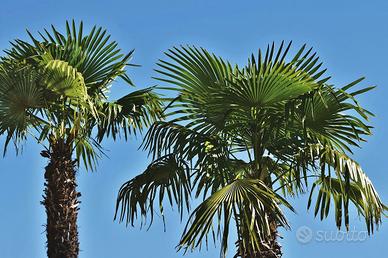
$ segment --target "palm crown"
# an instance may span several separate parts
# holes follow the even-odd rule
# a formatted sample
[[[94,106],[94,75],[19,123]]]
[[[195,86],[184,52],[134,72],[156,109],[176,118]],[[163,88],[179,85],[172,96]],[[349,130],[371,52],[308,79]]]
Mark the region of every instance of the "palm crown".
[[[198,247],[209,237],[220,238],[222,243],[221,255],[225,257],[231,223],[235,223],[238,237],[236,257],[277,257],[281,255],[276,249],[276,227],[289,227],[282,208],[294,209],[285,198],[311,191],[308,206],[315,200],[315,214],[326,219],[333,203],[336,224],[339,228],[344,224],[349,228],[349,203],[353,204],[364,218],[369,232],[373,232],[375,225],[379,225],[386,209],[368,178],[357,163],[348,156],[370,132],[371,127],[366,122],[371,113],[360,106],[355,97],[374,88],[370,87],[352,90],[362,79],[357,80],[341,88],[329,84],[316,54],[303,46],[292,58],[288,58],[291,44],[282,44],[277,49],[272,43],[263,54],[260,50],[256,58],[253,54],[245,67],[235,66],[203,49],[192,47],[173,48],[165,54],[171,61],[159,60],[159,80],[170,85],[164,88],[177,94],[176,98],[171,99],[166,112],[167,121],[157,122],[149,129],[143,144],[154,159],[145,172],[124,184],[120,190],[117,202],[117,218],[132,224],[140,212],[142,223],[147,223],[147,214],[153,219],[155,205],[159,205],[161,214],[166,201],[172,205],[177,205],[181,215],[186,210],[190,211],[190,197],[192,193],[197,197],[203,195],[204,201],[192,211],[178,247],[188,250]],[[272,252],[271,256],[264,252]]]
[[[11,50],[6,51],[7,56],[2,58],[0,66],[0,134],[7,134],[6,147],[12,139],[17,144],[31,134],[40,142],[54,138],[68,138],[69,142],[74,142],[78,160],[83,160],[87,168],[92,168],[100,153],[101,149],[99,142],[106,136],[116,137],[121,134],[126,137],[148,125],[161,114],[160,101],[150,88],[132,92],[114,101],[107,98],[110,86],[116,78],[122,78],[127,84],[133,85],[126,72],[133,50],[124,56],[115,41],[110,41],[110,36],[100,27],[93,27],[88,35],[84,35],[82,21],[77,29],[75,21],[66,24],[66,34],[61,34],[52,26],[52,33],[46,30],[39,40],[29,33],[32,43],[20,40],[13,41]]]

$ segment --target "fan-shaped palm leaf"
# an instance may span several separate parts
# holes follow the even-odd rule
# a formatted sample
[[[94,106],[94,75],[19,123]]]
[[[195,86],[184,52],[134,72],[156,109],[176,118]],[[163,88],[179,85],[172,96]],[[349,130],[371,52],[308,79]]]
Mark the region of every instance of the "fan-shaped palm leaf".
[[[216,223],[216,231],[218,236],[222,238],[222,254],[226,255],[228,234],[229,232],[230,222],[233,216],[238,219],[240,225],[244,225],[248,232],[248,237],[242,239],[244,248],[259,251],[261,242],[265,240],[268,235],[270,235],[269,220],[274,220],[279,226],[288,227],[288,224],[279,205],[284,205],[292,210],[292,207],[281,197],[268,188],[263,183],[258,180],[246,179],[237,179],[232,182],[218,191],[214,193],[194,210],[184,231],[180,244],[180,248],[194,248],[200,246],[203,238],[206,238],[206,243],[210,231],[214,230],[214,223]]]

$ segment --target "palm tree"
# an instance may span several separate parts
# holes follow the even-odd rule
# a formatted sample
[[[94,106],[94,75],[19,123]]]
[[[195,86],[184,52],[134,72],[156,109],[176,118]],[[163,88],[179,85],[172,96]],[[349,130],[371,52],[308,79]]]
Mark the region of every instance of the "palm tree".
[[[108,99],[109,88],[117,78],[122,78],[125,84],[133,85],[126,72],[133,51],[124,55],[117,45],[102,28],[93,27],[89,34],[84,34],[82,21],[77,27],[74,21],[66,24],[66,33],[62,34],[54,27],[50,33],[47,29],[38,39],[28,32],[32,42],[16,40],[12,43],[12,47],[0,61],[0,135],[6,135],[5,151],[9,143],[13,141],[17,149],[24,140],[32,138],[45,147],[41,155],[49,160],[44,176],[46,181],[43,202],[47,215],[46,231],[47,235],[47,253],[49,258],[78,258],[79,248],[77,225],[77,215],[79,208],[79,198],[80,194],[77,190],[76,173],[79,164],[83,163],[88,170],[95,169],[97,161],[103,153],[100,144],[103,139],[109,136],[115,139],[121,135],[125,137],[139,131],[161,115],[160,101],[150,88],[132,92],[116,100]]]
[[[251,258],[258,257],[274,258],[283,255],[277,238],[279,228],[290,228],[283,209],[295,210],[286,199],[310,191],[309,208],[315,199],[315,215],[323,219],[327,217],[333,207],[337,228],[344,226],[349,229],[349,207],[351,202],[363,217],[370,234],[379,225],[387,208],[380,199],[371,182],[358,164],[348,156],[371,131],[366,121],[372,114],[360,106],[355,97],[372,89],[372,87],[353,90],[362,78],[340,88],[329,84],[316,54],[303,46],[289,59],[291,44],[285,45],[283,41],[279,47],[268,46],[264,54],[260,49],[256,58],[253,54],[244,67],[233,65],[201,48],[191,47],[173,48],[166,53],[168,61],[160,60],[158,66],[159,80],[169,85],[163,88],[176,96],[168,101],[166,120],[154,123],[144,139],[143,146],[154,159],[145,171],[122,186],[117,199],[116,218],[132,225],[138,216],[142,218],[141,225],[151,223],[155,212],[163,213],[163,205],[177,206],[181,216],[187,211],[191,213],[178,246],[178,250],[191,251],[212,239],[221,241],[221,257],[226,257],[229,232],[235,229],[237,233],[235,257]],[[191,212],[190,203],[192,194],[196,198],[203,196],[203,201]],[[155,211],[154,205],[161,207]]]

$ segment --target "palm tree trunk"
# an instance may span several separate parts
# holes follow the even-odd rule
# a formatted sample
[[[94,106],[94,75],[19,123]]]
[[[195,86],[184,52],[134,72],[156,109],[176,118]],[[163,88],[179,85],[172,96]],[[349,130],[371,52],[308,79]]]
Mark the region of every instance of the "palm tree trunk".
[[[271,258],[280,258],[282,255],[281,246],[278,241],[278,233],[277,226],[276,222],[271,222],[270,226],[271,232],[271,234],[267,240],[267,242],[262,244],[259,255],[254,257]]]
[[[75,162],[72,158],[72,144],[62,139],[56,140],[50,142],[50,151],[42,151],[41,155],[49,159],[49,163],[45,169],[45,181],[44,199],[41,203],[45,206],[47,217],[46,233],[47,235],[47,252],[48,258],[77,258],[79,251],[78,231],[77,224],[78,207],[79,203],[78,198],[80,195],[76,189],[76,166]]]
[[[241,241],[236,242],[238,253],[233,257],[235,258],[239,257],[244,258],[281,258],[282,256],[281,246],[278,241],[278,231],[276,222],[271,222],[271,227],[270,225],[271,233],[266,242],[263,242],[260,247],[260,251],[248,250],[244,250],[243,246],[239,243]]]

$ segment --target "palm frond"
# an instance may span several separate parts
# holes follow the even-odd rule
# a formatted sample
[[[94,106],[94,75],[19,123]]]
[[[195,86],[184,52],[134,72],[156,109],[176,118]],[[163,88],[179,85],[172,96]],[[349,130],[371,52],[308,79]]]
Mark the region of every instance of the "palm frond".
[[[6,51],[9,56],[15,60],[26,61],[32,64],[39,64],[42,56],[48,53],[56,60],[61,60],[73,67],[82,75],[90,95],[99,94],[106,90],[108,85],[117,77],[121,77],[128,83],[132,85],[132,83],[125,71],[125,67],[129,65],[129,61],[133,54],[133,50],[125,55],[118,47],[117,42],[111,41],[107,31],[100,27],[93,27],[88,34],[84,34],[83,22],[79,22],[78,29],[74,20],[71,23],[66,21],[66,33],[62,35],[53,25],[51,31],[44,29],[45,33],[40,33],[40,39],[38,39],[29,32],[32,43],[20,40],[13,41],[11,49]]]
[[[102,103],[101,107],[99,107],[99,115],[100,121],[98,124],[98,134],[97,138],[100,142],[105,136],[107,137],[112,136],[114,140],[123,133],[126,140],[129,134],[136,134],[137,131],[141,131],[146,127],[150,126],[155,121],[163,117],[162,106],[161,101],[158,96],[153,91],[154,88],[147,88],[141,90],[135,91],[124,96],[116,101]]]
[[[0,135],[5,134],[7,138],[4,148],[4,154],[8,144],[13,139],[17,148],[20,142],[26,138],[29,129],[40,125],[44,121],[37,116],[38,111],[45,106],[42,88],[38,84],[39,75],[34,70],[27,67],[21,67],[17,65],[11,64],[4,60],[4,61],[0,67]]]
[[[192,213],[179,244],[179,248],[193,249],[200,246],[204,240],[207,243],[208,236],[211,231],[216,232],[212,234],[221,238],[222,247],[222,257],[225,257],[226,254],[230,223],[232,216],[238,219],[238,223],[243,224],[248,231],[248,236],[243,239],[244,248],[251,249],[257,251],[260,249],[260,243],[266,239],[270,234],[270,217],[280,225],[287,228],[288,224],[279,205],[284,205],[292,210],[292,207],[282,198],[267,187],[260,180],[242,179],[237,179],[213,194],[196,208]]]
[[[133,226],[134,221],[137,219],[139,212],[142,219],[141,225],[152,224],[154,216],[154,202],[157,201],[161,215],[164,222],[164,202],[166,198],[168,202],[171,206],[176,205],[182,217],[185,210],[189,211],[189,206],[191,186],[189,172],[189,168],[185,161],[171,154],[164,156],[150,164],[144,172],[124,184],[120,189],[117,201],[115,219],[118,218],[120,222],[125,221]],[[148,214],[150,217],[149,223],[147,219]]]
[[[356,207],[360,215],[364,217],[368,232],[373,233],[375,225],[378,226],[387,209],[381,200],[371,181],[364,172],[358,163],[349,158],[346,154],[328,147],[316,146],[311,146],[310,153],[319,159],[321,170],[321,174],[319,178],[314,184],[311,191],[308,207],[310,207],[315,188],[319,188],[315,209],[315,216],[320,211],[321,220],[327,217],[329,213],[331,199],[334,199],[335,211],[335,217],[337,225],[340,228],[342,224],[342,218],[344,217],[346,229],[349,229],[349,202],[352,202]],[[335,172],[333,176],[331,172],[331,169]]]
[[[75,140],[74,140],[76,160],[79,166],[82,161],[86,170],[91,170],[91,171],[95,170],[98,164],[98,161],[104,153],[102,146],[95,140],[90,138],[82,137],[77,136]]]
[[[55,60],[50,58],[49,60],[45,60],[45,62],[42,62],[43,66],[43,71],[44,83],[47,89],[52,91],[57,94],[61,96],[75,99],[79,99],[85,102],[88,98],[87,89],[84,80],[83,75],[79,72],[73,67],[66,62],[61,60]]]
[[[355,96],[373,89],[373,87],[367,87],[357,91],[348,93],[348,90],[362,80],[362,78],[342,88],[336,89],[330,86],[325,86],[315,93],[312,98],[308,99],[305,103],[303,111],[305,115],[304,122],[307,129],[308,136],[317,140],[314,140],[325,144],[329,144],[345,151],[351,152],[350,146],[358,146],[359,141],[365,141],[363,137],[371,134],[371,127],[364,122],[373,114],[359,106],[358,102],[354,98]]]

